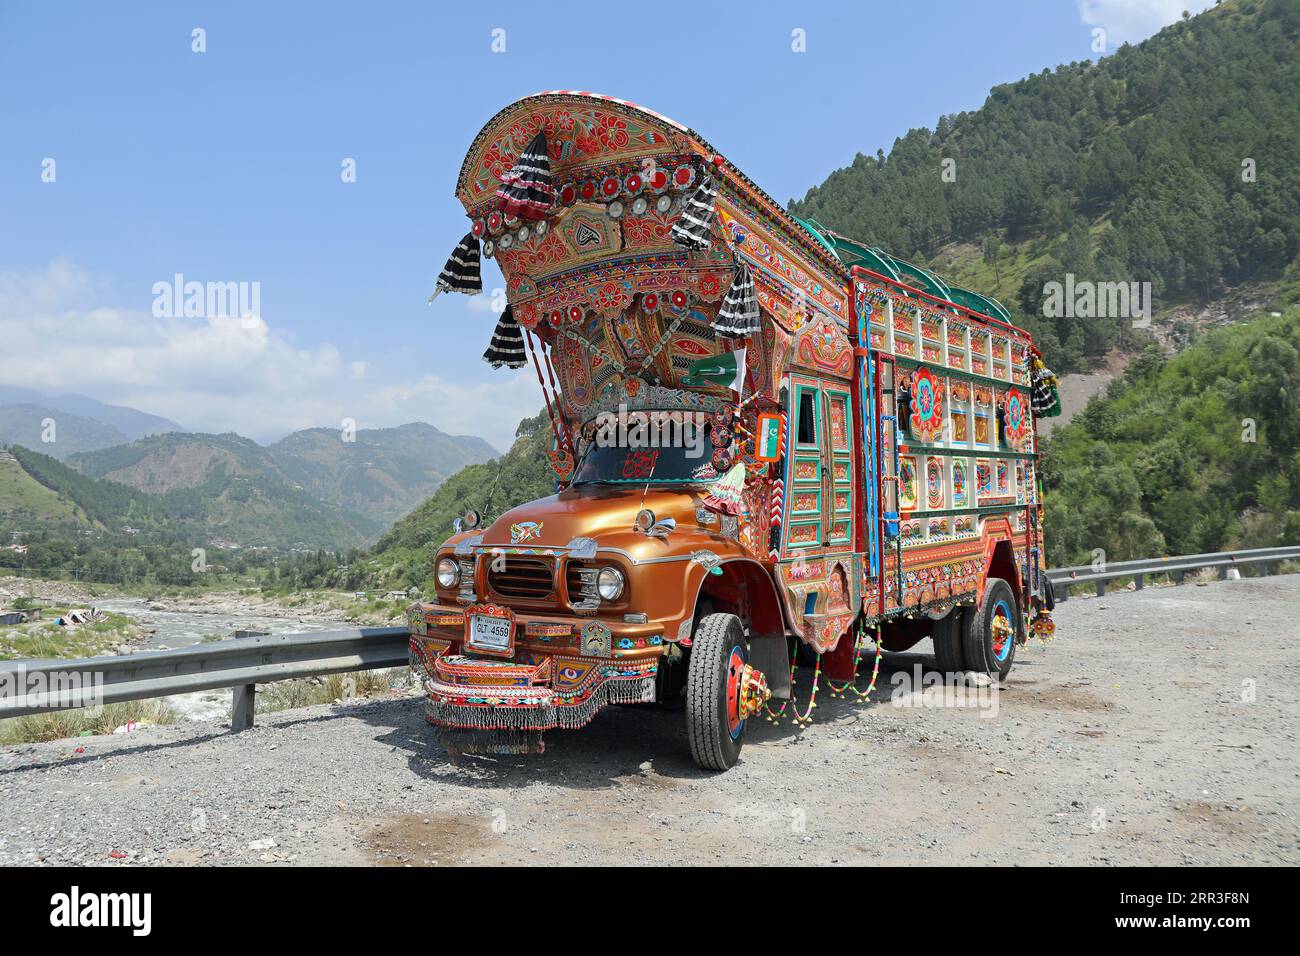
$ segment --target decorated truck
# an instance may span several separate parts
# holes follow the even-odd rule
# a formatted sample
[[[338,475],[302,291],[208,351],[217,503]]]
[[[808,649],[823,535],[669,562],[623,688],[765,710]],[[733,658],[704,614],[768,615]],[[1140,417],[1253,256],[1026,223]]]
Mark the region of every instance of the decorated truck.
[[[1052,598],[1044,563],[1035,420],[1059,410],[1055,384],[1030,338],[994,299],[949,285],[931,272],[792,216],[695,132],[644,107],[592,93],[560,91],[525,97],[494,116],[471,143],[456,185],[471,226],[448,260],[433,292],[481,293],[481,258],[495,258],[505,279],[505,301],[483,357],[496,367],[528,368],[539,382],[552,428],[556,494],[515,507],[489,522],[470,510],[437,552],[432,597],[409,608],[411,662],[427,693],[427,718],[446,747],[456,752],[537,752],[547,730],[581,728],[609,704],[658,704],[683,711],[691,754],[700,767],[723,771],[735,763],[754,718],[790,706],[800,660],[831,680],[853,681],[864,649],[901,651],[930,636],[939,671],[1004,678],[1030,633],[1050,634]]]

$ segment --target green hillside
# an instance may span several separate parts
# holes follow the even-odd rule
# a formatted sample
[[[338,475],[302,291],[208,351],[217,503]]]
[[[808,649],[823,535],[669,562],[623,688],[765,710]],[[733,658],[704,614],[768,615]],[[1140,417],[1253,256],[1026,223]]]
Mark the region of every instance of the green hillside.
[[[16,458],[8,451],[0,451],[0,526],[24,524],[89,526],[93,523],[76,503],[42,484],[26,472]],[[0,539],[0,545],[8,544],[7,540]]]
[[[1071,273],[1078,279],[1151,282],[1157,309],[1218,296],[1229,286],[1275,280],[1300,251],[1300,165],[1294,161],[1300,131],[1300,3],[1295,0],[1228,0],[1200,15],[1173,25],[1138,46],[1125,45],[1099,62],[1070,63],[993,89],[980,110],[941,117],[934,129],[914,129],[896,141],[890,153],[857,157],[790,208],[842,234],[931,267],[965,287],[996,295],[1036,337],[1059,372],[1079,370],[1133,334],[1121,320],[1042,317],[1043,284]],[[942,177],[945,159],[955,162],[952,182]]]
[[[1215,330],[1167,362],[1155,347],[1147,349],[1106,392],[1043,443],[1043,477],[1046,488],[1046,528],[1050,562],[1056,566],[1091,562],[1093,549],[1102,548],[1110,560],[1300,543],[1300,307],[1281,315]]]
[[[542,413],[520,423],[515,443],[509,452],[492,461],[464,468],[441,485],[434,495],[392,527],[380,540],[370,554],[380,579],[389,587],[427,586],[432,570],[434,550],[452,533],[452,521],[470,508],[478,510],[488,522],[519,503],[554,494],[555,477],[545,453],[552,447],[552,433],[546,413]]]
[[[377,536],[383,529],[382,523],[323,501],[289,479],[265,447],[235,434],[212,435],[169,432],[124,445],[74,456],[68,461],[85,475],[123,485],[152,496],[173,519],[205,535],[247,546],[337,548],[357,546]]]
[[[388,525],[424,501],[445,479],[466,466],[490,459],[500,454],[479,437],[449,435],[426,423],[412,423],[393,428],[357,430],[351,443],[342,441],[338,429],[315,428],[296,432],[266,448],[267,453],[287,478],[314,496]]]

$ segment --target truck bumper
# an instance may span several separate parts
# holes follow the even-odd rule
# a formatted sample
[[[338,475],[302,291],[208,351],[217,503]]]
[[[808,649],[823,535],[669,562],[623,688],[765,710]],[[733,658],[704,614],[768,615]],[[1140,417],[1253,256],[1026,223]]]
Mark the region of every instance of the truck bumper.
[[[640,647],[636,653],[619,655],[611,648],[609,657],[593,657],[579,654],[577,642],[558,646],[553,650],[521,646],[508,660],[461,653],[462,626],[452,622],[459,609],[426,609],[420,622],[425,633],[413,633],[410,638],[410,664],[421,680],[426,695],[426,720],[437,727],[460,731],[484,731],[491,746],[466,746],[467,735],[459,734],[456,749],[471,752],[516,752],[541,750],[540,742],[512,736],[518,734],[534,734],[553,729],[577,729],[587,724],[610,703],[651,703],[655,698],[655,678],[660,660],[661,643]]]

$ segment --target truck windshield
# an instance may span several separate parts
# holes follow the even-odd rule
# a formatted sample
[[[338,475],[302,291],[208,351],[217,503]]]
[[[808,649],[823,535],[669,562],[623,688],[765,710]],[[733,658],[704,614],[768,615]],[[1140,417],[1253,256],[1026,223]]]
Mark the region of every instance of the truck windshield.
[[[715,481],[719,476],[711,461],[714,449],[709,433],[709,426],[705,425],[696,433],[688,431],[680,436],[681,440],[648,444],[636,435],[603,436],[598,433],[575,469],[573,484],[596,483],[664,483],[695,484]]]

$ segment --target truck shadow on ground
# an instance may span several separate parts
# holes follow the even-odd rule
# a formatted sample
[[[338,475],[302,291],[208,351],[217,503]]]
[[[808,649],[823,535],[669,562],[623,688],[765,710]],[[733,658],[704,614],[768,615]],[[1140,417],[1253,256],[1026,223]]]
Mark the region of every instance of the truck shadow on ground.
[[[413,774],[445,784],[491,789],[557,783],[583,789],[603,789],[624,786],[631,780],[653,779],[662,786],[716,776],[693,763],[685,735],[685,709],[654,705],[610,706],[585,727],[576,731],[555,730],[545,733],[543,754],[451,756],[438,742],[434,728],[425,723],[422,700],[413,699],[398,706],[356,707],[352,715],[386,731],[376,739],[406,753]],[[885,653],[876,684],[869,697],[833,696],[824,674],[820,680],[812,724],[801,725],[792,720],[793,713],[806,714],[813,670],[801,667],[796,674],[795,695],[781,719],[770,723],[764,714],[750,720],[746,742],[757,745],[779,743],[817,734],[820,728],[860,711],[887,705],[901,686],[907,693],[918,680],[940,678],[930,653]],[[862,661],[856,686],[860,693],[869,686],[873,657]],[[741,761],[730,773],[744,773],[746,755],[742,752]]]

